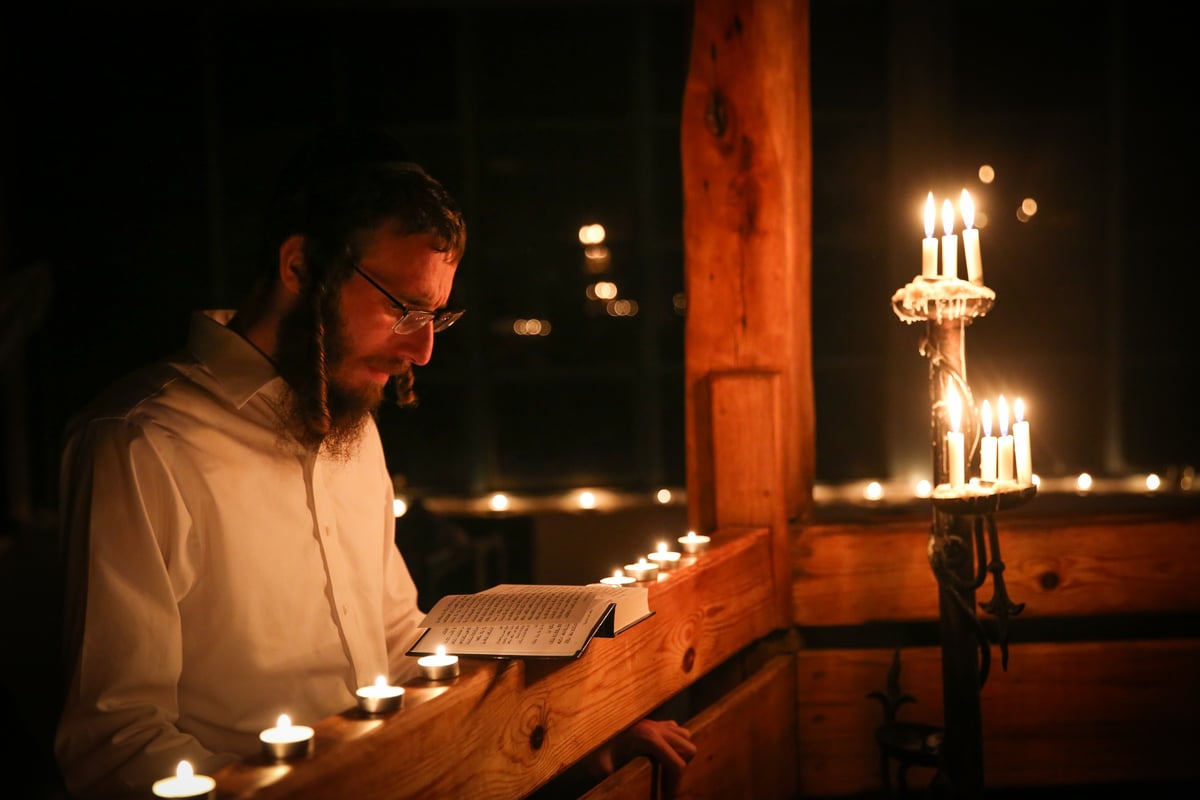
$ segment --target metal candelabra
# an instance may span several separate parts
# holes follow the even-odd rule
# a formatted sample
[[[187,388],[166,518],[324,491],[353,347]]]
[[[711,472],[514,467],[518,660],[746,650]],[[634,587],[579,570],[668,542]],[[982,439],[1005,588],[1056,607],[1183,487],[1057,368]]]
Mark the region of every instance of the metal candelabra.
[[[931,406],[931,444],[934,485],[928,558],[938,586],[944,713],[944,727],[940,732],[927,726],[902,726],[894,721],[894,703],[906,699],[898,694],[899,659],[894,663],[890,701],[884,703],[896,736],[911,738],[917,727],[922,737],[906,748],[894,738],[888,742],[887,724],[880,730],[885,762],[890,757],[901,759],[903,769],[908,763],[925,764],[938,768],[932,787],[940,797],[980,798],[983,792],[983,765],[981,691],[990,673],[992,640],[976,612],[976,593],[991,575],[994,595],[978,607],[996,619],[994,639],[1000,650],[1002,669],[1008,669],[1008,621],[1022,611],[1024,603],[1015,603],[1008,597],[995,513],[1027,503],[1036,493],[1036,486],[1009,483],[958,490],[950,488],[947,439],[951,426],[946,399],[951,388],[962,398],[966,464],[971,462],[979,442],[980,427],[966,374],[965,327],[991,309],[995,294],[985,286],[953,278],[919,276],[892,296],[893,311],[906,323],[925,323],[926,333],[918,350],[928,359]]]

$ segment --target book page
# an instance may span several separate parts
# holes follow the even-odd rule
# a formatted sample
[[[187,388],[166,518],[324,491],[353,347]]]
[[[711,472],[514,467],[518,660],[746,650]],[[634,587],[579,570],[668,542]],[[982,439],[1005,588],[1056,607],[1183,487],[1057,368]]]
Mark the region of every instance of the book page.
[[[430,629],[419,644],[432,647],[442,643],[449,652],[460,654],[515,655],[574,655],[585,645],[607,607],[607,602],[597,598],[591,590],[583,587],[503,585],[472,595],[448,596],[439,601],[421,623]]]

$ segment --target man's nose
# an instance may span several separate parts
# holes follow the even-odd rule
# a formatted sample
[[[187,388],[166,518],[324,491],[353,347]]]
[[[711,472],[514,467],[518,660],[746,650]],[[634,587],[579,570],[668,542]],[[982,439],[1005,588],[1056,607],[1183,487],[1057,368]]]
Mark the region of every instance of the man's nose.
[[[430,361],[433,349],[434,335],[432,323],[428,323],[415,332],[396,336],[398,349],[402,356],[416,366],[424,366]]]

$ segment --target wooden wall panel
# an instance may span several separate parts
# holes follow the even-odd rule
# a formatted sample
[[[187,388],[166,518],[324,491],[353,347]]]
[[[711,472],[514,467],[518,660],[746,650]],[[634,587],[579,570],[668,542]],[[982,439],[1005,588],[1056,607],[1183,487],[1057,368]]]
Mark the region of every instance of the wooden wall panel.
[[[1027,603],[1020,620],[1034,617],[1200,611],[1200,515],[1142,515],[1083,519],[1075,517],[1007,521],[1000,515],[998,522],[1007,588],[1013,601]],[[792,529],[794,621],[801,625],[854,625],[877,620],[937,619],[937,586],[926,557],[929,523],[909,522],[842,525],[817,525]],[[991,579],[978,592],[980,602],[992,597]]]
[[[720,701],[699,714],[687,723],[698,749],[697,755],[686,771],[680,787],[680,798],[724,800],[743,797],[758,800],[789,800],[796,796],[796,668],[794,655],[780,655],[771,659],[758,671]]]
[[[1200,781],[1200,730],[1194,722],[1200,707],[1200,640],[1013,644],[1008,672],[994,670],[982,692],[985,782],[988,787],[1041,786],[1151,780]],[[803,650],[797,654],[800,796],[840,795],[880,789],[879,753],[874,740],[874,730],[884,719],[882,707],[867,694],[884,690],[893,653],[883,650]],[[942,723],[941,658],[938,648],[919,648],[902,651],[901,689],[917,699],[899,710],[900,720],[938,724]],[[916,768],[909,772],[909,787],[927,786],[933,770]]]

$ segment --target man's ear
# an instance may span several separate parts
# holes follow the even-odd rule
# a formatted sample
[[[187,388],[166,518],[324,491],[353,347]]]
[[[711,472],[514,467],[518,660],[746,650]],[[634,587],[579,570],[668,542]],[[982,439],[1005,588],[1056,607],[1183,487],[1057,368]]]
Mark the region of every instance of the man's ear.
[[[305,278],[304,246],[305,240],[304,236],[295,234],[288,237],[281,245],[279,249],[279,261],[278,265],[281,284],[290,292],[298,294]]]

